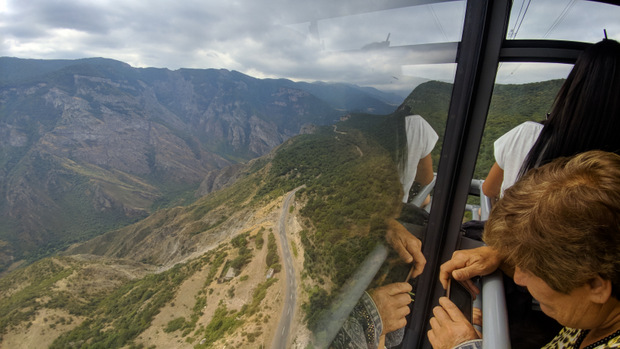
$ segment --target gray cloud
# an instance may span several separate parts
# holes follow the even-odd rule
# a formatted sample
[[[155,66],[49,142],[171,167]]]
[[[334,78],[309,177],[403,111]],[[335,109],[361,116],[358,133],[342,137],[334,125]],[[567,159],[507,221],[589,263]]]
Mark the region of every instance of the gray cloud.
[[[2,18],[8,21],[9,26],[28,26],[34,28],[38,31],[40,36],[46,37],[46,31],[52,29],[71,29],[93,33],[105,33],[110,26],[108,19],[108,11],[104,8],[94,3],[76,1],[74,2],[34,0],[30,1],[10,2],[14,11],[8,18]]]
[[[3,33],[0,55],[27,58],[75,58],[99,56],[117,59],[138,67],[197,68],[227,68],[258,77],[280,77],[309,80],[343,81],[389,89],[410,90],[419,79],[407,74],[421,70],[403,67],[404,61],[418,57],[428,59],[430,53],[415,56],[399,51],[389,54],[384,51],[359,51],[364,45],[384,41],[389,33],[391,47],[460,40],[464,3],[456,1],[387,10],[358,13],[361,7],[377,7],[377,2],[360,0],[353,2],[320,0],[303,2],[295,0],[178,1],[162,0],[7,0],[5,9],[0,9],[0,29]],[[602,25],[606,27],[612,37],[620,38],[620,12],[605,5],[580,1],[565,11],[567,1],[541,0],[532,2],[516,38],[540,37],[548,31],[548,38],[598,41],[602,36]],[[427,69],[416,77],[450,79],[454,67],[448,66],[440,69]],[[527,65],[515,70],[524,82],[529,70]],[[326,13],[350,14],[348,16],[326,17]],[[555,24],[555,19],[563,12],[565,19]],[[313,18],[322,18],[310,30]],[[515,12],[521,5],[521,1],[515,0]],[[538,68],[532,75],[541,76]]]

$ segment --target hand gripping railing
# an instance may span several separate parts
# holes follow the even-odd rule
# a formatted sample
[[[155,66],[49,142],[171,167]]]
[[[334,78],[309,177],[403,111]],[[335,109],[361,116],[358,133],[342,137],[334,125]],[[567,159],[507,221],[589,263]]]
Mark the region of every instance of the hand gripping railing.
[[[511,349],[506,303],[503,282],[503,276],[502,272],[498,270],[491,274],[481,278],[481,294],[474,302],[474,307],[481,307],[483,320],[482,328],[483,334],[483,349]],[[481,187],[484,180],[473,179],[470,186],[470,194],[480,196],[480,206],[474,205],[467,205],[466,209],[472,212],[472,219],[487,221],[491,210],[491,200],[483,194]],[[420,190],[418,194],[410,203],[420,207],[426,198],[431,192],[434,187],[436,176],[432,182]],[[465,249],[478,247],[484,245],[481,241],[473,240],[462,236],[459,243],[460,248]],[[426,208],[430,208],[430,203]]]
[[[492,274],[481,277],[480,284],[481,293],[473,302],[474,307],[482,309],[482,327],[475,326],[478,330],[482,330],[483,346],[484,349],[511,349],[506,303],[503,280],[503,274],[499,269]],[[462,236],[459,243],[460,249],[470,249],[484,246],[483,242],[475,240]]]
[[[481,307],[483,322],[482,326],[483,336],[483,349],[511,349],[508,320],[502,272],[498,270],[493,273],[481,278],[481,295],[474,302],[474,307]],[[468,205],[467,209],[472,212],[473,219],[487,220],[491,210],[491,200],[483,194],[481,189],[483,181],[475,179],[471,181],[470,194],[476,195],[480,195],[480,214],[478,217],[478,206]],[[459,244],[461,248],[473,248],[482,245],[482,242],[476,242],[463,236]]]

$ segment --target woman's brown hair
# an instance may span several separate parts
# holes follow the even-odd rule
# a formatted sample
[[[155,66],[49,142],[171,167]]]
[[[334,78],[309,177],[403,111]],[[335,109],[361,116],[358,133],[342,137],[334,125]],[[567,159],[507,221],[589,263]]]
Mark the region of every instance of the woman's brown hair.
[[[520,180],[505,192],[504,196],[494,207],[485,228],[484,241],[490,246],[496,249],[507,262],[530,272],[544,280],[551,288],[559,292],[568,293],[598,275],[612,282],[614,298],[619,299],[620,281],[620,155],[601,151],[590,151],[571,158],[559,158],[544,166],[531,170]]]

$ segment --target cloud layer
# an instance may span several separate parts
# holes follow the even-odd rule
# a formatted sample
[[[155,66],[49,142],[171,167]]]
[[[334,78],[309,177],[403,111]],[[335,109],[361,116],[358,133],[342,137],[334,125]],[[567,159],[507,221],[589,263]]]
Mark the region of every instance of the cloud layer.
[[[417,58],[400,51],[388,55],[385,50],[359,50],[369,44],[386,45],[388,34],[390,47],[407,45],[459,41],[465,8],[464,1],[449,1],[434,4],[379,10],[372,1],[232,0],[228,1],[112,0],[0,0],[0,30],[3,34],[0,46],[0,55],[24,58],[67,59],[90,57],[103,57],[116,59],[137,67],[196,68],[222,68],[236,70],[257,77],[282,77],[297,80],[343,81],[386,89],[408,89],[420,79],[451,79],[454,69],[450,66],[440,69],[411,69]],[[606,28],[611,37],[620,38],[620,11],[614,6],[585,2],[542,0],[531,3],[515,0],[510,30],[518,38],[544,38],[591,41],[602,39],[602,29]],[[522,75],[518,80],[527,80],[527,67],[519,67],[514,71]],[[398,7],[399,0],[385,1],[388,6]],[[456,54],[455,49],[448,56]]]

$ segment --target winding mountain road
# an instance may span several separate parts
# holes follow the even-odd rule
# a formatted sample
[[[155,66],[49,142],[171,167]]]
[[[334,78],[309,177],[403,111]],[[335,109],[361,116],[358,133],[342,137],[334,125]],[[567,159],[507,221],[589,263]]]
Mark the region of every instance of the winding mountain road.
[[[271,349],[285,349],[287,345],[288,339],[293,321],[294,310],[296,303],[296,289],[297,289],[295,273],[290,246],[286,234],[286,220],[292,200],[296,192],[304,186],[302,186],[295,189],[288,194],[283,203],[278,225],[283,257],[283,267],[285,271],[286,279],[286,291],[284,295],[284,305],[278,326],[272,342]]]

